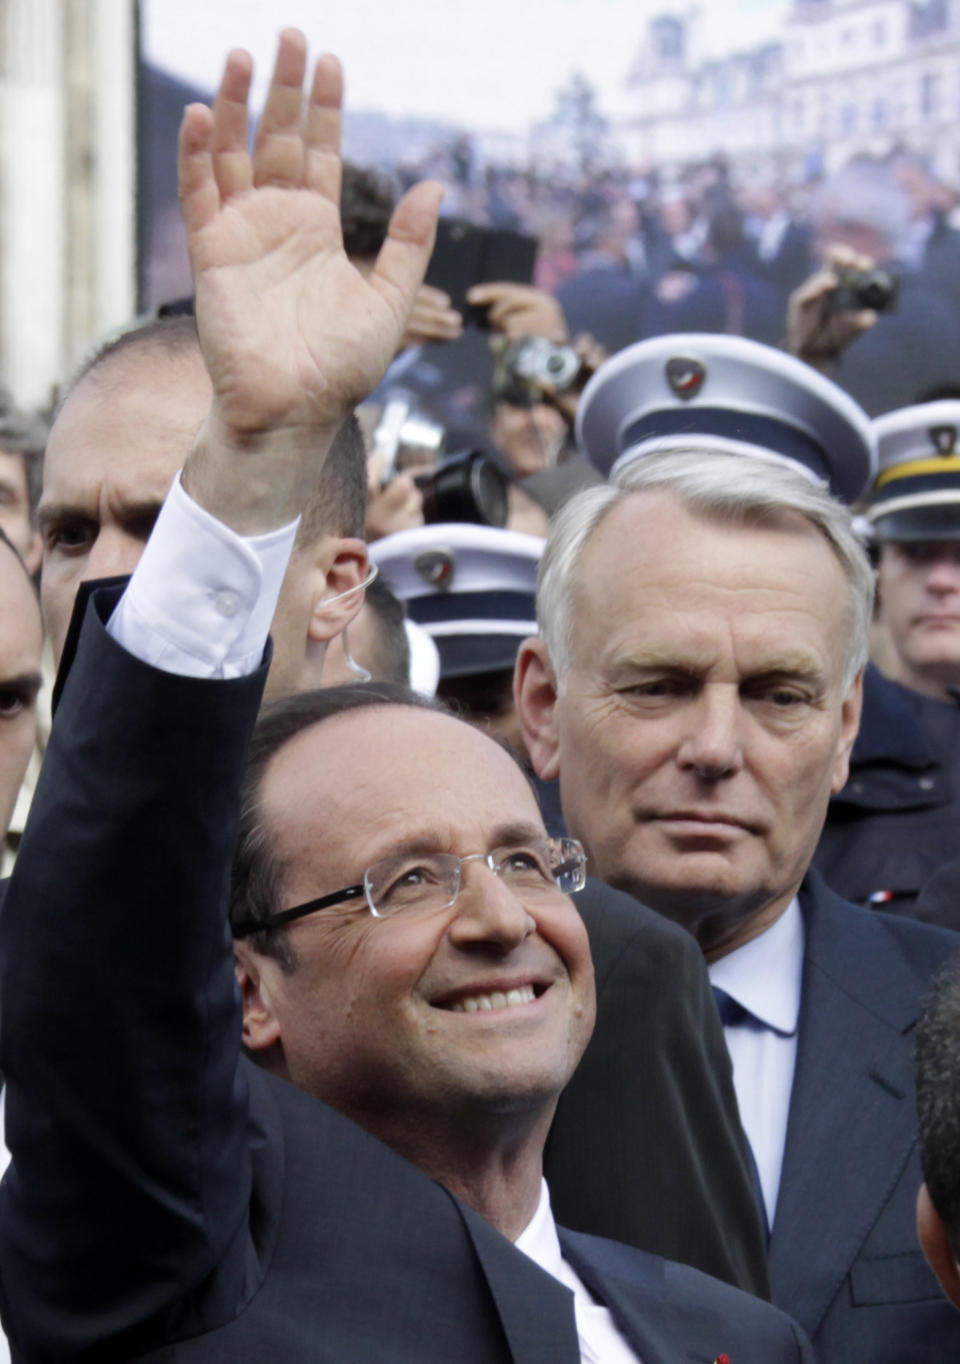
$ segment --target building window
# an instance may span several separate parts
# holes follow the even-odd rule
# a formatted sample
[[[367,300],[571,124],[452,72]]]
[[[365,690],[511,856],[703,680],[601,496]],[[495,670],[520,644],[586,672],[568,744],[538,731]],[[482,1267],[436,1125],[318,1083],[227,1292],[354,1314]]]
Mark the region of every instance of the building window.
[[[851,101],[841,106],[839,113],[839,124],[838,131],[841,136],[852,134],[856,131],[859,119],[859,111],[857,105]]]
[[[922,75],[920,87],[920,105],[921,115],[924,119],[931,120],[936,118],[940,111],[941,87],[942,82],[939,73],[929,72]]]
[[[886,27],[883,20],[876,20],[872,27],[872,37],[874,46],[881,47],[885,44],[886,38]]]
[[[885,97],[879,97],[873,101],[871,111],[872,123],[875,130],[883,130],[888,126],[890,119],[890,113],[888,103]]]

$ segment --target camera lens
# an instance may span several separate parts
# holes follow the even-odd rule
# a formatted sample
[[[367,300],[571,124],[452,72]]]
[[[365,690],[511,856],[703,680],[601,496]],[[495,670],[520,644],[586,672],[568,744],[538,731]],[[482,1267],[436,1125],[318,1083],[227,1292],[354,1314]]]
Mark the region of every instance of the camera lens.
[[[467,451],[447,459],[433,472],[416,477],[414,481],[422,492],[424,517],[427,523],[470,522],[503,528],[507,520],[508,479],[494,463],[480,451]]]
[[[885,271],[877,270],[865,276],[860,291],[860,298],[863,307],[879,311],[883,311],[889,302],[893,291],[893,282],[891,276]]]

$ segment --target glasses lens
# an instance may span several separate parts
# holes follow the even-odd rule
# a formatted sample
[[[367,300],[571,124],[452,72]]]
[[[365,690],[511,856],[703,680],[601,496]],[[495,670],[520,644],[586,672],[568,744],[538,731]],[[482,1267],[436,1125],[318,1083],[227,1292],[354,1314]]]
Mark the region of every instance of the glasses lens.
[[[555,886],[550,845],[545,841],[541,844],[533,844],[513,849],[499,851],[493,854],[497,874],[514,889],[527,891],[552,890]]]
[[[516,890],[531,893],[560,890],[567,895],[583,888],[585,877],[585,857],[581,845],[574,839],[552,839],[532,843],[519,848],[501,851],[494,855],[498,874]]]
[[[455,900],[459,885],[459,858],[450,854],[420,854],[388,857],[376,863],[367,870],[363,880],[371,912],[380,917],[386,917],[412,909],[426,910],[447,908]]]
[[[553,841],[555,855],[552,867],[552,873],[558,887],[566,894],[573,894],[583,889],[586,878],[586,857],[581,844],[577,840],[566,838]]]

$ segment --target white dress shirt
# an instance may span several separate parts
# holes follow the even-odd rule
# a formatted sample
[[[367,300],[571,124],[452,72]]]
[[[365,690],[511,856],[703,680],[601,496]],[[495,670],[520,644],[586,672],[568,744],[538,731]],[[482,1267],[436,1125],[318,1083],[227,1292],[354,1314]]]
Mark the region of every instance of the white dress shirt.
[[[733,1078],[742,1125],[752,1147],[764,1200],[768,1224],[772,1229],[781,1175],[791,1093],[795,1069],[804,949],[804,929],[798,902],[795,898],[776,922],[763,933],[708,967],[711,984],[722,989],[754,1017],[723,1028],[733,1067]]]
[[[551,1209],[548,1186],[542,1179],[540,1199],[534,1217],[515,1242],[516,1247],[527,1255],[544,1270],[573,1292],[575,1315],[582,1364],[643,1364],[639,1357],[618,1329],[608,1309],[597,1302],[572,1268],[564,1259]]]
[[[263,535],[241,538],[209,514],[184,491],[178,473],[129,584],[107,627],[111,636],[135,657],[164,671],[201,678],[228,678],[248,675],[259,665],[300,521]]]
[[[757,255],[762,262],[767,263],[773,261],[779,251],[791,222],[789,215],[784,210],[773,214],[764,224],[759,234],[757,242]]]

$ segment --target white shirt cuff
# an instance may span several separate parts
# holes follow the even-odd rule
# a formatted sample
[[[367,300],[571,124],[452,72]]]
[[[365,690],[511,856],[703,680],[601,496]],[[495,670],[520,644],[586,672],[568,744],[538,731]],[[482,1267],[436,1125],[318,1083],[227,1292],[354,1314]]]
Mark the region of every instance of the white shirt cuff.
[[[136,569],[106,628],[117,643],[140,660],[167,672],[199,678],[229,678],[247,675],[259,667],[300,521],[255,537],[240,537],[206,511],[186,493],[177,474]]]

